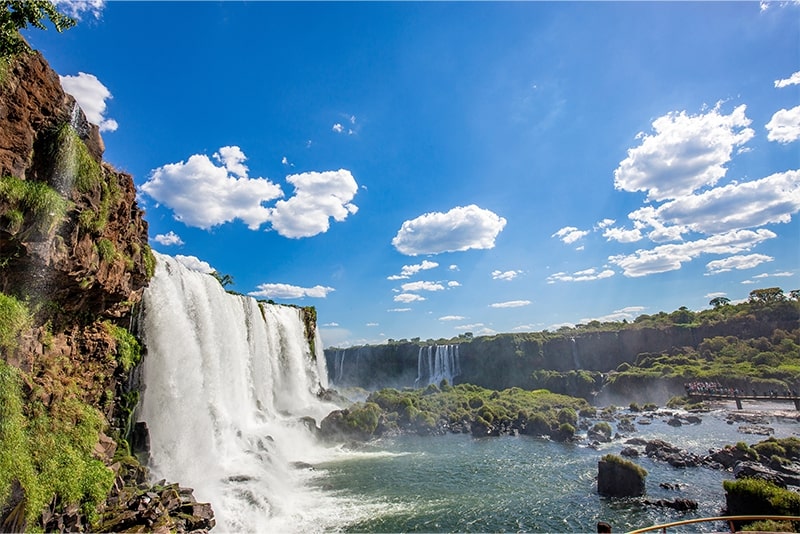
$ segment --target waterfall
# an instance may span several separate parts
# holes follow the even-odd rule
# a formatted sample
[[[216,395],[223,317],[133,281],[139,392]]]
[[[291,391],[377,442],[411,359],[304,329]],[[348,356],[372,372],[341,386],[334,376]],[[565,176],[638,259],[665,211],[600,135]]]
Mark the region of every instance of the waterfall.
[[[581,369],[580,361],[576,339],[573,337],[571,337],[571,350],[573,362],[574,369],[578,370]]]
[[[461,374],[458,345],[433,345],[420,347],[418,355],[418,375],[415,383],[415,387],[422,387],[432,384],[438,384],[445,379],[452,385],[455,377]]]
[[[327,386],[327,371],[320,338],[315,338],[316,355],[311,354],[298,308],[257,303],[253,298],[228,294],[213,277],[186,269],[173,258],[158,254],[155,274],[144,294],[140,327],[147,354],[142,364],[143,391],[137,417],[149,426],[151,449],[150,467],[154,478],[164,478],[194,488],[196,499],[212,503],[220,532],[324,531],[333,513],[318,503],[327,496],[307,484],[314,471],[293,468],[291,463],[320,461],[332,453],[318,445],[300,417],[311,416],[318,421],[337,406],[321,402],[316,396],[320,388]]]

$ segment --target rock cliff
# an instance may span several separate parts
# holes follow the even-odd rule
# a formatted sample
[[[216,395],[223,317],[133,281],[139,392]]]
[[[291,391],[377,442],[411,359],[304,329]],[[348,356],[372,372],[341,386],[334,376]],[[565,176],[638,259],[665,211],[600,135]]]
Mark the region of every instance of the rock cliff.
[[[134,310],[153,271],[155,261],[148,245],[147,225],[138,206],[132,177],[102,161],[104,145],[96,126],[89,123],[74,99],[63,91],[57,75],[38,52],[28,52],[1,61],[0,68],[0,420],[0,531],[100,531],[124,525],[125,529],[182,531],[212,528],[214,521],[209,506],[195,503],[190,492],[174,486],[146,484],[146,471],[131,454],[127,443],[137,392],[130,389],[129,378],[141,355],[138,343],[128,330]]]

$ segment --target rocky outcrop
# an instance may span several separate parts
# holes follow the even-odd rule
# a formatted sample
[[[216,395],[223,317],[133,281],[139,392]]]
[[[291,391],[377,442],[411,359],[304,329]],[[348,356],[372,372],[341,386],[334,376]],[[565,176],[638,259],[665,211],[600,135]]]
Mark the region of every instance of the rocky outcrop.
[[[603,457],[598,463],[597,490],[599,494],[612,497],[638,497],[645,494],[645,479],[647,472],[642,468],[631,462],[610,454]]]
[[[154,267],[143,211],[137,205],[133,178],[102,161],[104,146],[97,127],[89,123],[73,98],[62,90],[59,78],[39,53],[31,51],[9,59],[0,84],[0,290],[6,302],[14,298],[29,315],[13,343],[0,347],[0,363],[16,390],[4,392],[19,404],[13,415],[19,439],[35,444],[34,421],[52,426],[52,439],[71,454],[63,460],[95,469],[95,480],[78,479],[72,487],[111,488],[108,496],[84,493],[81,502],[64,502],[57,491],[43,508],[31,505],[28,491],[36,490],[37,478],[53,471],[62,477],[89,477],[87,473],[44,464],[47,446],[41,444],[36,455],[27,450],[15,450],[25,458],[25,475],[11,481],[10,488],[0,487],[0,531],[206,531],[215,525],[210,505],[193,501],[192,490],[165,483],[149,484],[147,471],[133,456],[123,454],[138,393],[130,387],[129,378],[139,358],[139,345],[126,329]],[[97,418],[99,431],[85,422]],[[92,452],[90,439],[98,440]],[[72,431],[80,425],[82,434]]]

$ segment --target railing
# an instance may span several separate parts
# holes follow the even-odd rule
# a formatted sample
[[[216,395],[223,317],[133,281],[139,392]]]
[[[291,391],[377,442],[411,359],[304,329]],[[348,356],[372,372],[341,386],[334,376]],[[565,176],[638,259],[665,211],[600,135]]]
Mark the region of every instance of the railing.
[[[765,520],[782,521],[800,521],[800,516],[769,516],[747,515],[741,516],[726,516],[691,519],[647,527],[631,531],[627,534],[637,534],[659,530],[664,534],[670,528],[705,522],[712,522],[719,521],[728,523],[731,533],[737,532],[734,522],[749,522]]]

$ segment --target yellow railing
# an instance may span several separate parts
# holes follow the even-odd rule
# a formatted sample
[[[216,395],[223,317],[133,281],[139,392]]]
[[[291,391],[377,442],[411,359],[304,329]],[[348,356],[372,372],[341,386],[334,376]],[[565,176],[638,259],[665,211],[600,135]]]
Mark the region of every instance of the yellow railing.
[[[743,515],[741,516],[729,516],[711,517],[692,519],[657,525],[631,531],[627,534],[637,534],[659,530],[666,534],[667,529],[680,526],[698,523],[720,521],[728,523],[731,532],[736,532],[734,522],[744,521],[748,522],[764,520],[785,521],[800,521],[800,516],[767,516]]]

